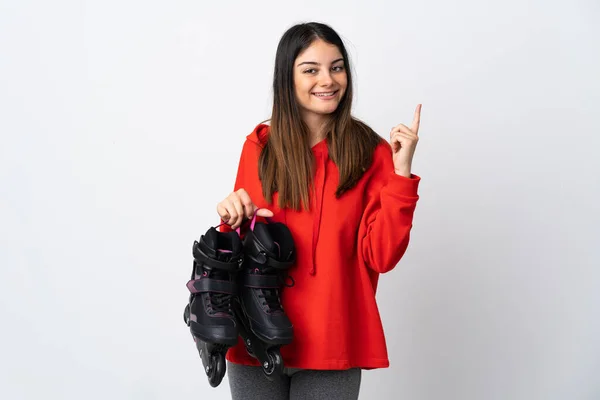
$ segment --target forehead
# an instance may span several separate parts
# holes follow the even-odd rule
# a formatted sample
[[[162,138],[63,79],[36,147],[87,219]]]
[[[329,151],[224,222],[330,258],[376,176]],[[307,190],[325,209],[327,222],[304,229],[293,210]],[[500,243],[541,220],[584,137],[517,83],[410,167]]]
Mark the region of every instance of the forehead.
[[[323,41],[324,40],[316,39],[311,45],[298,55],[297,60],[298,62],[309,61],[313,61],[322,63],[326,63],[338,59],[342,57],[341,53],[337,46]]]

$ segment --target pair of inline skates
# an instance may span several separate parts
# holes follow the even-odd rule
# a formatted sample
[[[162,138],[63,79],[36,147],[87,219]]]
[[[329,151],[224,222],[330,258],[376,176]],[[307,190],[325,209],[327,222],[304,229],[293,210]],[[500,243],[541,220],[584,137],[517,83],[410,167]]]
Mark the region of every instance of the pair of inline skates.
[[[242,241],[239,230],[222,233],[212,226],[193,246],[193,271],[187,286],[190,292],[189,302],[184,311],[184,320],[190,328],[211,387],[217,387],[221,382],[226,371],[225,356],[227,350],[237,344],[239,335],[244,341],[247,352],[260,361],[265,376],[270,380],[283,373],[283,362],[279,348],[293,340],[293,327],[281,304],[281,291],[288,277],[286,271],[294,265],[296,257],[295,246],[289,229],[282,223],[268,223],[256,222],[256,216],[252,219],[250,228]]]

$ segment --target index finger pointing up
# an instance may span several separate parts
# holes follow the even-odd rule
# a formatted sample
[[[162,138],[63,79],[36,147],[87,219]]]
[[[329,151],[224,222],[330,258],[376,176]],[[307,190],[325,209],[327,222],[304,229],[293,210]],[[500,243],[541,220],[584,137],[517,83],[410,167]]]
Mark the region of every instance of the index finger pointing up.
[[[415,134],[419,134],[418,133],[420,122],[420,116],[422,104],[418,104],[416,109],[415,112],[414,118],[412,124],[411,129]]]

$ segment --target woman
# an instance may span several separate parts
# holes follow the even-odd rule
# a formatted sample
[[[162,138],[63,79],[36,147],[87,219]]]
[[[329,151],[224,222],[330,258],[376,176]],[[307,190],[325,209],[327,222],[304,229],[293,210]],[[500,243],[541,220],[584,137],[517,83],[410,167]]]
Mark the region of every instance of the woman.
[[[242,342],[229,350],[227,370],[233,399],[293,399],[308,398],[347,399],[358,398],[362,370],[389,367],[384,335],[375,298],[379,274],[389,271],[398,263],[408,245],[420,178],[410,172],[417,141],[421,106],[417,106],[411,127],[400,124],[391,130],[389,144],[366,125],[351,116],[353,92],[351,71],[347,52],[338,34],[328,26],[316,23],[294,25],[283,36],[277,48],[274,77],[274,101],[270,125],[259,124],[245,141],[239,165],[234,191],[216,207],[226,229],[236,229],[253,216],[268,217],[287,226],[292,234],[297,252],[296,266],[290,271],[295,286],[283,289],[282,300],[286,313],[294,326],[294,342],[281,348],[286,373],[282,379],[272,382],[264,378],[257,360],[249,356]]]

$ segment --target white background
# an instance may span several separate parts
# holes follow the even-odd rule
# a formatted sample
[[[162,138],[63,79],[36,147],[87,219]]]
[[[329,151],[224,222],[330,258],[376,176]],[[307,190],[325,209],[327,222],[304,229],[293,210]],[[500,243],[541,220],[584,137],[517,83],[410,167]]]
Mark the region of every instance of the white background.
[[[422,126],[413,171],[422,177],[411,245],[397,269],[381,277],[378,299],[388,341],[391,368],[364,372],[360,399],[461,400],[590,400],[600,398],[600,301],[599,198],[600,4],[596,1],[420,1],[416,2],[144,1],[79,1],[1,0],[0,9],[0,399],[228,399],[228,380],[215,390],[209,387],[182,313],[188,294],[185,284],[191,271],[191,242],[216,221],[215,205],[231,191],[243,139],[270,111],[272,70],[277,41],[293,23],[314,20],[328,23],[345,38],[356,72],[355,113],[386,138],[392,125],[411,122],[416,103],[423,103]]]

